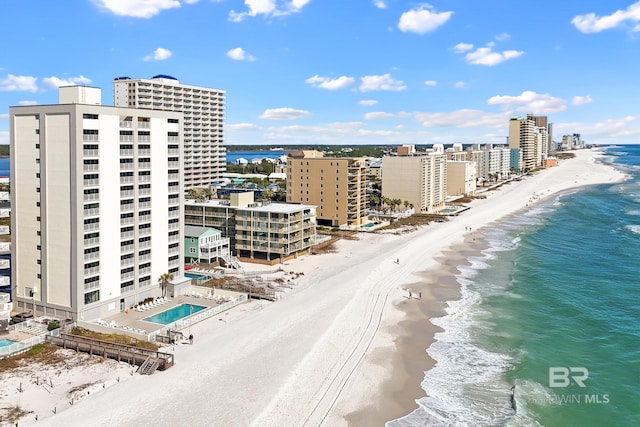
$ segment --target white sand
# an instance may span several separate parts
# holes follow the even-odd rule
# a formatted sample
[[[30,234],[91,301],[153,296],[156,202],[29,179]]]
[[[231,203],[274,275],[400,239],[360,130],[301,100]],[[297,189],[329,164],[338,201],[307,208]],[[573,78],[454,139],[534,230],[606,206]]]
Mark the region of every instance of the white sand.
[[[358,241],[344,240],[337,243],[339,252],[301,257],[283,266],[286,270],[304,273],[297,288],[276,303],[254,302],[193,326],[194,344],[176,346],[175,351],[176,366],[148,377],[135,376],[84,398],[72,407],[59,401],[57,414],[48,413],[41,415],[38,425],[67,425],[115,426],[120,425],[258,426],[347,425],[344,416],[367,406],[380,392],[380,387],[391,371],[379,356],[382,351],[394,351],[393,327],[402,319],[403,313],[393,306],[407,294],[401,288],[420,279],[417,273],[435,265],[434,258],[451,246],[462,242],[466,226],[473,231],[530,205],[534,192],[544,198],[559,191],[590,184],[613,182],[624,178],[611,168],[594,163],[597,151],[576,151],[577,159],[562,161],[559,166],[487,193],[487,199],[473,201],[469,210],[445,223],[433,224],[408,234],[362,235]],[[36,423],[27,416],[19,425]],[[20,404],[25,406],[29,397],[24,393]],[[53,407],[57,402],[47,401],[43,408]],[[93,375],[87,374],[86,382],[93,381]]]

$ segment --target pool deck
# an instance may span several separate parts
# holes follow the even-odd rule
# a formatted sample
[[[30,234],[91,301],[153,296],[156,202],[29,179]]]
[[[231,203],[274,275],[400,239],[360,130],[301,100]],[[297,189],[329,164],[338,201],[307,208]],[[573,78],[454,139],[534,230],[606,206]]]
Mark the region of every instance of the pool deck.
[[[182,295],[171,299],[168,303],[156,306],[142,312],[129,309],[128,312],[121,312],[112,316],[103,318],[108,323],[115,321],[118,327],[111,329],[119,333],[126,333],[128,331],[121,329],[126,326],[132,328],[144,330],[148,334],[163,328],[167,325],[159,324],[143,320],[143,319],[183,304],[190,304],[202,306],[209,308],[216,307],[219,305],[216,301],[204,298],[198,298]]]

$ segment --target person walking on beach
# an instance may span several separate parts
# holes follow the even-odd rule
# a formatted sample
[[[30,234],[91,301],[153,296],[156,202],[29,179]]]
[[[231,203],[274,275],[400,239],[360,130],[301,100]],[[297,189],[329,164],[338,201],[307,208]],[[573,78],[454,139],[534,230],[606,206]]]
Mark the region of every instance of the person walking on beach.
[[[190,334],[189,337],[189,342],[192,346],[193,342],[193,334]]]

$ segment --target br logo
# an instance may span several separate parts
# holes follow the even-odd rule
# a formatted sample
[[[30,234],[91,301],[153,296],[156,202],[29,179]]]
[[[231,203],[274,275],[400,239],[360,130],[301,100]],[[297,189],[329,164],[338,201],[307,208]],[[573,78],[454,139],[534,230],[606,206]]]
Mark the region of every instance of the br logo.
[[[587,386],[583,383],[589,378],[589,373],[587,368],[583,367],[549,367],[549,387],[554,388],[562,388],[570,386],[573,383],[583,388]]]

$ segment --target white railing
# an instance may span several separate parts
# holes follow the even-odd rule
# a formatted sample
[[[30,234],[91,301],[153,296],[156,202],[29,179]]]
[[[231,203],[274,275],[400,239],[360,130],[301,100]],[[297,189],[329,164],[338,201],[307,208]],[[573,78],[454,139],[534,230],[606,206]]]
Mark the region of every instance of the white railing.
[[[10,276],[0,276],[0,286],[6,286],[10,285]]]
[[[166,335],[169,330],[176,331],[183,330],[194,324],[214,316],[247,301],[247,295],[243,294],[238,296],[233,300],[211,308],[203,310],[191,316],[184,318],[166,326],[150,334],[150,340],[155,340],[157,335]]]
[[[0,269],[6,269],[10,268],[10,260],[4,259],[0,259]]]
[[[11,249],[11,242],[0,242],[0,252],[5,251],[10,251]]]
[[[9,234],[10,231],[10,227],[8,226],[0,226],[0,235],[4,235]]]

